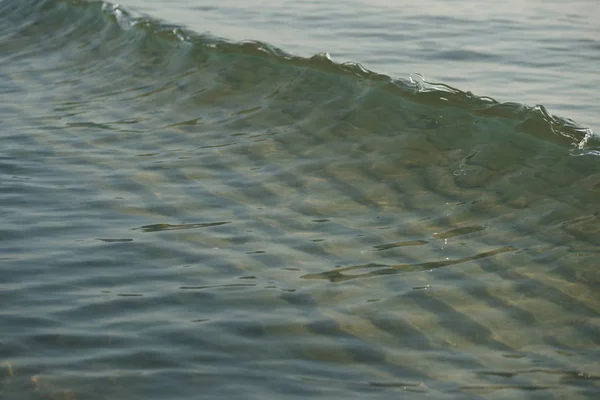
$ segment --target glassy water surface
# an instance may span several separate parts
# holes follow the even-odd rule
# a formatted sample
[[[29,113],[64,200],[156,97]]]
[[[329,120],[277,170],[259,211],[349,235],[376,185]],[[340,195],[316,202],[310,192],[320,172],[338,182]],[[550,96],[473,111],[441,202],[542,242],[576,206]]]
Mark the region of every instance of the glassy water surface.
[[[598,77],[593,66],[600,50],[593,2],[515,4],[476,9],[473,2],[276,2],[130,2],[126,5],[72,0],[0,1],[0,198],[2,221],[0,228],[0,397],[8,399],[184,399],[207,398],[264,399],[388,399],[397,397],[439,399],[592,399],[600,396],[600,299],[598,294],[600,247],[600,141],[597,136]],[[430,83],[414,71],[443,83]]]

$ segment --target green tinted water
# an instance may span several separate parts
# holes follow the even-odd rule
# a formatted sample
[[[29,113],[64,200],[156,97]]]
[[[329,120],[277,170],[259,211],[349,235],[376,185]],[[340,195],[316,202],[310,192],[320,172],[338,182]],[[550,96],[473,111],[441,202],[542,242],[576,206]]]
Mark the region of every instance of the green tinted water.
[[[599,27],[600,3],[595,0],[548,1],[542,0],[488,2],[484,5],[474,0],[343,0],[296,1],[228,0],[216,3],[205,0],[127,0],[126,4],[140,11],[173,23],[182,24],[198,32],[206,32],[232,40],[259,40],[308,58],[318,52],[328,52],[337,62],[358,61],[368,69],[404,79],[410,73],[420,73],[430,80],[442,82],[461,89],[500,100],[531,104],[543,104],[554,113],[599,130],[600,76],[597,72],[600,55]]]
[[[597,292],[600,245],[598,143],[592,132],[537,107],[498,102],[418,79],[394,80],[351,64],[337,65],[323,55],[307,58],[294,57],[263,43],[234,44],[153,21],[133,18],[123,7],[74,1],[4,2],[0,11],[0,116],[2,189],[0,351],[0,395],[10,399],[370,398],[594,398],[599,392],[598,348],[600,299]]]

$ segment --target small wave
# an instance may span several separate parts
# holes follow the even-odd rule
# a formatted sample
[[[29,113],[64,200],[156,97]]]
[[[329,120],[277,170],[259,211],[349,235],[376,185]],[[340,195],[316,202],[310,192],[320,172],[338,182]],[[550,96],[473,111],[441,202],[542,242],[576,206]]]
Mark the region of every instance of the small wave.
[[[9,39],[16,43],[13,48],[9,43],[1,45],[14,51],[24,37],[37,36],[40,40],[35,41],[29,40],[29,44],[35,43],[37,51],[64,51],[63,45],[68,42],[78,50],[103,51],[105,58],[118,57],[133,57],[138,53],[150,54],[150,62],[145,67],[170,69],[180,69],[180,73],[197,63],[196,68],[205,68],[206,59],[220,55],[226,57],[239,57],[254,63],[254,68],[258,69],[268,63],[329,74],[338,77],[344,76],[353,77],[361,87],[378,89],[417,103],[438,108],[452,108],[462,110],[474,116],[512,120],[516,130],[559,145],[566,145],[573,156],[600,155],[600,137],[590,129],[581,126],[569,119],[551,115],[543,105],[529,106],[516,103],[501,103],[489,97],[473,95],[442,83],[429,82],[416,73],[405,79],[398,79],[366,69],[361,64],[352,62],[336,63],[325,53],[320,53],[308,58],[296,56],[263,42],[253,41],[233,42],[209,35],[200,35],[183,27],[156,20],[137,13],[120,5],[107,2],[72,0],[32,0],[23,2],[4,2],[1,7],[4,22],[0,28],[5,42]],[[21,49],[13,57],[27,57],[33,49]],[[238,117],[246,112],[260,110],[260,106],[238,110]],[[171,57],[173,53],[179,54],[176,60]],[[162,87],[168,89],[173,84]]]

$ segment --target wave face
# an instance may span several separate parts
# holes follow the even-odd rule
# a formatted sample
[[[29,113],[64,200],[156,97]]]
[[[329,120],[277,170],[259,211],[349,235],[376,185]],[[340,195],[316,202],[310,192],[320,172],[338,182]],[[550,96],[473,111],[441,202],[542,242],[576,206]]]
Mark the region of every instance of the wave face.
[[[4,371],[0,377],[0,395],[10,398],[126,398],[130,399],[217,398],[389,398],[407,393],[434,398],[593,398],[598,395],[600,244],[600,140],[591,130],[551,114],[543,107],[499,102],[412,75],[403,81],[370,71],[355,63],[336,64],[325,53],[302,59],[261,42],[231,42],[144,17],[115,4],[70,0],[4,1],[0,3],[0,158],[2,222],[0,348]]]

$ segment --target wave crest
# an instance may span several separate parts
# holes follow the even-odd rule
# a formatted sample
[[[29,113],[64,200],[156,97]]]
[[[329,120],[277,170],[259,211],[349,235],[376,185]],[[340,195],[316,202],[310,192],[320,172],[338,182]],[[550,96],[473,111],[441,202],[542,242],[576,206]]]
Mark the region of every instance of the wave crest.
[[[470,92],[466,92],[442,83],[430,82],[418,74],[411,74],[406,78],[396,78],[369,70],[359,63],[351,62],[337,63],[326,53],[320,53],[308,58],[292,55],[267,43],[256,41],[234,42],[207,34],[198,34],[183,27],[144,16],[118,4],[99,1],[63,0],[32,0],[24,3],[4,2],[1,10],[7,21],[20,20],[19,29],[26,29],[32,26],[48,24],[51,29],[58,30],[53,39],[53,46],[57,45],[59,34],[66,37],[65,33],[78,34],[77,39],[92,42],[98,33],[98,18],[104,19],[104,28],[113,31],[116,26],[122,31],[119,43],[136,42],[138,46],[142,46],[141,36],[144,43],[156,41],[162,44],[161,51],[171,52],[183,47],[190,57],[211,55],[215,53],[261,59],[277,64],[318,71],[337,76],[348,76],[356,78],[360,85],[377,88],[417,103],[440,108],[451,107],[465,111],[475,116],[506,119],[514,121],[515,129],[543,140],[567,146],[572,156],[600,156],[600,137],[589,128],[578,125],[575,121],[550,114],[543,105],[529,106],[511,102],[499,102],[487,96],[478,96]],[[37,33],[41,35],[48,31],[38,29]],[[121,51],[116,45],[113,51]]]

